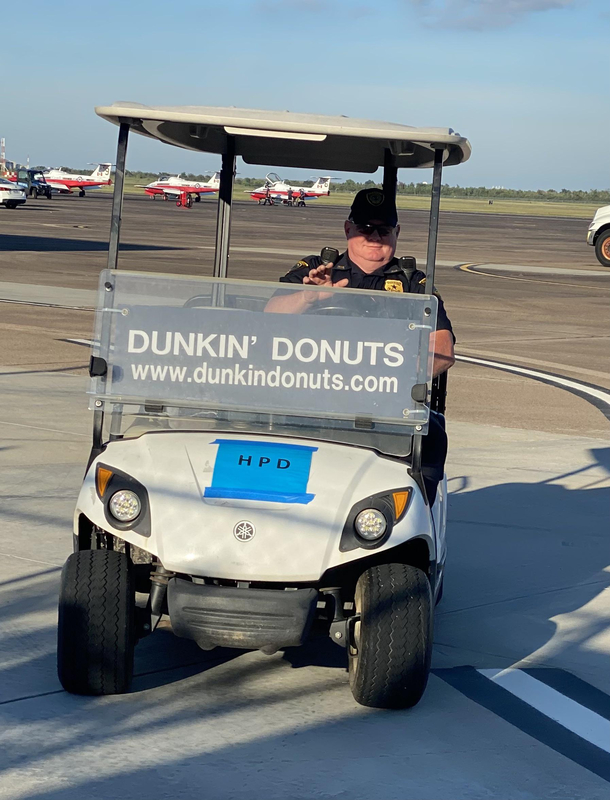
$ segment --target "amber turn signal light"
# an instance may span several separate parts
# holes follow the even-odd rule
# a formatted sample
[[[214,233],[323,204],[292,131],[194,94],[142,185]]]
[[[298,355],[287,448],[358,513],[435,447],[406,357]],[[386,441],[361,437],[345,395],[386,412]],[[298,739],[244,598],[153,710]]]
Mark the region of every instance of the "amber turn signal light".
[[[113,474],[112,470],[102,467],[98,467],[97,470],[96,479],[98,495],[103,498],[106,489],[109,481]]]
[[[397,520],[401,517],[404,512],[408,502],[410,492],[407,490],[392,493],[393,502],[394,502],[395,519]]]

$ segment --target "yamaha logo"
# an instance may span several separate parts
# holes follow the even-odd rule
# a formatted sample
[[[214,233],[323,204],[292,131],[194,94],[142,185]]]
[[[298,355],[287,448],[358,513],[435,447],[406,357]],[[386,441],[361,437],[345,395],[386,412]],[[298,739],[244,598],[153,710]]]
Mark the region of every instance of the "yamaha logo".
[[[242,542],[246,542],[253,539],[256,531],[254,525],[248,521],[244,520],[237,523],[234,528],[233,531],[235,538]]]

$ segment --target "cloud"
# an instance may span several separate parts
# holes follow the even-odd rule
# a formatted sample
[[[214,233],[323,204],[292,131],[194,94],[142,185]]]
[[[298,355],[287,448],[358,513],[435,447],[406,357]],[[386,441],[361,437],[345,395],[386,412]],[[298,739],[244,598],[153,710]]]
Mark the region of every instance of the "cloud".
[[[418,9],[425,23],[435,26],[461,28],[475,30],[510,27],[531,14],[567,8],[575,4],[578,0],[407,0],[410,4]]]

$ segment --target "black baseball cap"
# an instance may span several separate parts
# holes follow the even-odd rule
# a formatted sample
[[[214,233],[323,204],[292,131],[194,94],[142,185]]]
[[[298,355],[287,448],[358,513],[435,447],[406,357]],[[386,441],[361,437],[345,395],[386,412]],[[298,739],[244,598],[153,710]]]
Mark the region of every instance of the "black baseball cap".
[[[356,195],[352,204],[348,220],[358,224],[366,224],[373,219],[380,220],[390,226],[395,227],[398,223],[397,211],[394,197],[387,194],[382,190],[375,187],[360,190]]]

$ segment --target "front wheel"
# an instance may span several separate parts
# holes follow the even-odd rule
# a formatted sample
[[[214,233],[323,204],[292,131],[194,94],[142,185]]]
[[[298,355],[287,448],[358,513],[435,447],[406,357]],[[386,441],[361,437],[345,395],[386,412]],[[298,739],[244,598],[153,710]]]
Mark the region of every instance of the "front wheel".
[[[71,693],[83,695],[99,695],[120,694],[129,690],[133,674],[135,636],[135,596],[133,574],[130,560],[124,553],[106,550],[87,550],[71,554],[63,567],[60,586],[57,659],[59,680],[64,688]]]
[[[353,630],[353,639],[349,648],[349,676],[352,693],[357,702],[367,707],[396,709],[412,707],[421,699],[427,684],[430,668],[432,644],[432,615],[433,603],[429,581],[424,572],[410,565],[398,564],[384,564],[366,569],[356,584],[355,599],[356,621]]]
[[[597,259],[603,266],[610,267],[610,229],[600,233],[595,243],[595,251]]]

